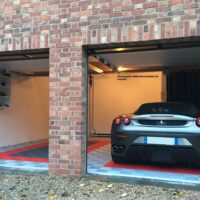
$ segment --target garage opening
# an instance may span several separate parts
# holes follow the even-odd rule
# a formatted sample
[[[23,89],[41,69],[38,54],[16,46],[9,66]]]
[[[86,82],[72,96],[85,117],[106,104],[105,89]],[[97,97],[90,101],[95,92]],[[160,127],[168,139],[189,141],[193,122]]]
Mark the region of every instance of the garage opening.
[[[1,128],[0,133],[1,137],[0,144],[0,170],[15,170],[48,171],[48,129],[49,107],[48,103],[49,101],[49,91],[48,87],[49,79],[49,49],[38,49],[36,50],[32,50],[9,52],[1,52],[0,55],[0,126]]]
[[[193,162],[200,157],[198,145],[200,130],[198,122],[200,105],[199,101],[200,95],[199,91],[200,87],[199,77],[200,71],[200,60],[199,56],[200,48],[199,38],[193,39],[167,40],[119,44],[85,46],[88,56],[88,141],[87,172],[91,174],[111,175],[115,176],[132,177],[191,183],[198,183],[200,174],[199,163]],[[124,159],[123,155],[128,155],[130,159]],[[128,151],[133,147],[135,151]]]

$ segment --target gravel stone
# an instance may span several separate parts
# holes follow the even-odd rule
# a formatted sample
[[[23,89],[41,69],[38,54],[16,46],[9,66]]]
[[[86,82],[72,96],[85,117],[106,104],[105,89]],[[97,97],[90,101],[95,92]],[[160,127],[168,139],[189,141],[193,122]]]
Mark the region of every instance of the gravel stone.
[[[52,177],[44,175],[30,175],[8,174],[0,174],[0,200],[47,200],[51,199],[60,200],[122,200],[186,200],[200,200],[200,192],[192,190],[166,188],[151,186],[137,185],[121,183],[100,181],[90,179],[86,178],[74,178]]]

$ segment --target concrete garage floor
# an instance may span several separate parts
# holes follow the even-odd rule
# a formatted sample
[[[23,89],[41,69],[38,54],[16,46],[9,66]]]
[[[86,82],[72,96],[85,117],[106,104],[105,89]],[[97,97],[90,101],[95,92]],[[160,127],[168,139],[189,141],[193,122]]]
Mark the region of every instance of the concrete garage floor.
[[[110,142],[108,138],[103,139],[103,138],[100,139],[90,138],[89,141],[88,153],[87,164],[88,162],[87,171],[89,174],[100,175],[110,176],[127,177],[147,179],[151,179],[156,180],[170,182],[180,184],[187,184],[191,185],[200,183],[200,169],[192,169],[176,167],[169,166],[163,167],[164,166],[141,165],[128,165],[116,164],[111,161],[111,157],[110,153],[111,151],[111,147]]]
[[[41,140],[39,141],[26,143],[9,146],[3,147],[0,148],[0,170],[22,171],[43,172],[47,172],[48,170],[48,141],[46,140]]]
[[[103,137],[100,138],[94,137],[89,138],[88,146],[87,169],[87,173],[93,175],[104,175],[108,177],[115,176],[123,178],[139,178],[148,180],[149,179],[153,180],[170,182],[180,184],[187,184],[192,185],[200,183],[200,169],[193,169],[173,167],[166,166],[164,167],[160,166],[144,165],[133,165],[135,164],[128,165],[116,164],[111,161],[111,156],[110,154],[111,150],[110,139]],[[33,172],[37,172],[48,173],[48,140],[43,140],[41,141],[33,142],[0,148],[0,171],[6,170],[17,171]]]

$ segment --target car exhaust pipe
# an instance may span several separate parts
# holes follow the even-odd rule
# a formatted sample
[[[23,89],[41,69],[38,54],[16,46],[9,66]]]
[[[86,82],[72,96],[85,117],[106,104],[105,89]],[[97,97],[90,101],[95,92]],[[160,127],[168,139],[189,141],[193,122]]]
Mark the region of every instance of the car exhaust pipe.
[[[124,147],[120,145],[121,146],[116,145],[112,147],[112,151],[115,153],[122,153],[124,151]]]
[[[119,150],[118,146],[113,146],[112,149],[114,153],[118,153],[118,148]]]
[[[124,147],[123,146],[119,146],[118,149],[118,153],[122,153],[124,151]]]

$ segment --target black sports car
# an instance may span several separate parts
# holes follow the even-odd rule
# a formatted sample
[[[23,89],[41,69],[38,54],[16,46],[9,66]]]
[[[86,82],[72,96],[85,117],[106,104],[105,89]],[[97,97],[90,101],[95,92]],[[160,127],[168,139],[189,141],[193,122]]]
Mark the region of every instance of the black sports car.
[[[112,152],[111,150],[112,160],[117,163],[142,162],[171,163],[192,164],[199,165],[200,161],[200,117],[198,109],[193,104],[177,102],[159,102],[157,103],[148,103],[141,105],[135,113],[130,115],[120,115],[113,120],[111,134]]]

